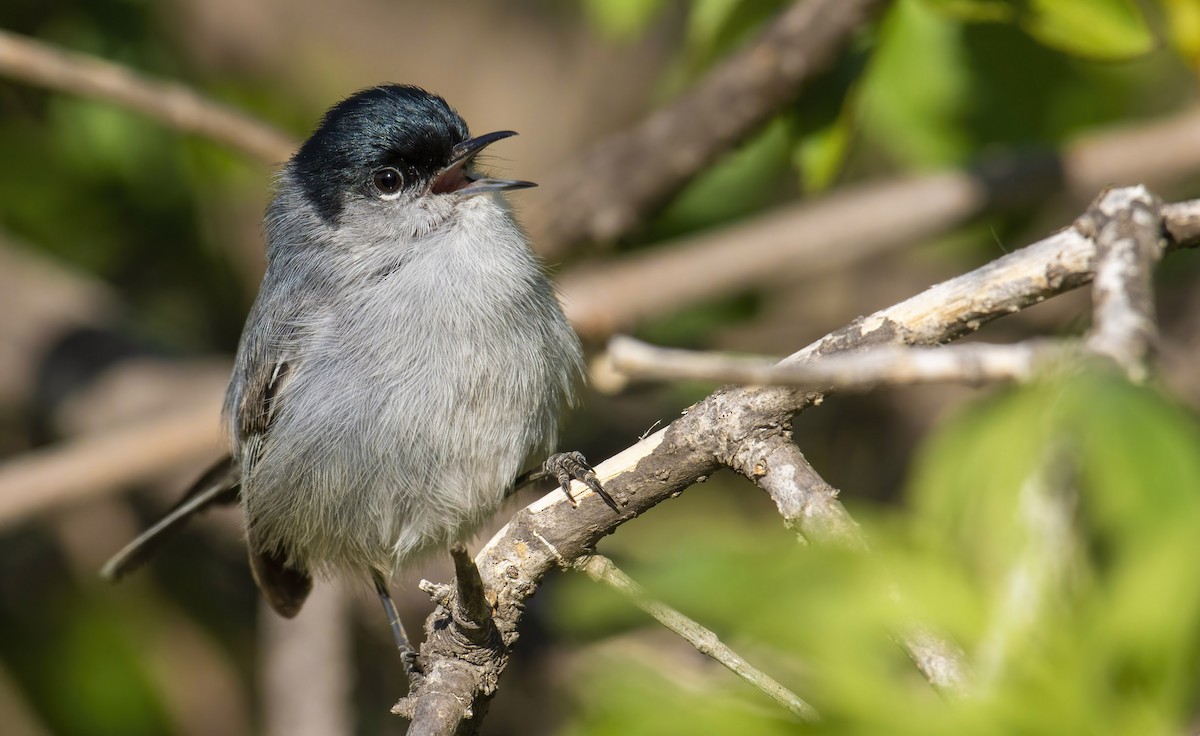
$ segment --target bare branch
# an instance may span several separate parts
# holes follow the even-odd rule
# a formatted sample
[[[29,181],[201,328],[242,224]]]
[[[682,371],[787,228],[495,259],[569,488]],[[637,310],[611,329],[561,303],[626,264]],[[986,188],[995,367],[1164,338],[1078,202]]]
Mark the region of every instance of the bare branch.
[[[207,137],[272,164],[284,162],[299,145],[294,139],[259,120],[203,97],[179,84],[149,79],[125,67],[93,56],[65,50],[0,29],[0,74],[29,83],[124,106],[179,130]]]
[[[862,391],[882,385],[904,385],[928,383],[959,383],[978,385],[1000,381],[1027,381],[1043,366],[1080,351],[1061,342],[1032,340],[1010,345],[997,345],[977,343],[929,348],[886,346],[868,348],[860,352],[837,354],[802,364],[781,364],[774,358],[657,347],[626,336],[616,336],[609,341],[608,354],[614,370],[636,379],[694,380],[751,385],[778,385],[805,386],[814,390]]]
[[[773,474],[785,475],[785,467],[772,452],[779,449],[792,416],[820,399],[817,394],[787,387],[723,388],[689,409],[682,418],[595,467],[599,479],[624,510],[618,516],[580,483],[573,488],[579,507],[573,508],[560,493],[552,493],[518,512],[475,558],[490,600],[502,647],[465,648],[448,637],[454,623],[438,612],[426,624],[431,636],[421,647],[424,665],[455,675],[439,679],[435,689],[418,684],[404,703],[404,712],[427,730],[435,719],[450,718],[447,730],[427,732],[453,733],[489,701],[515,640],[525,604],[548,572],[589,554],[602,536],[725,465],[753,478],[760,467],[759,483],[769,485]],[[986,322],[1091,281],[1096,253],[1094,243],[1069,229],[947,282],[826,336],[790,357],[789,362],[809,361],[821,356],[881,344],[936,344],[959,337]],[[798,497],[786,513],[806,536],[853,544],[862,537],[829,488],[822,496]],[[1200,238],[1191,206],[1163,209],[1167,216],[1182,217],[1168,246],[1195,245]],[[951,663],[931,661],[928,672],[947,674],[951,687],[956,677],[953,652],[943,652]]]
[[[959,646],[946,636],[922,626],[912,626],[905,631],[899,641],[924,677],[938,692],[960,698],[969,695],[974,678],[967,666],[968,660],[966,654]]]
[[[1162,223],[1168,237],[1168,250],[1175,248],[1185,248],[1196,247],[1200,238],[1200,199],[1164,204],[1161,209]]]
[[[477,567],[463,544],[455,543],[449,549],[455,567],[456,595],[451,596],[449,587],[422,580],[419,586],[438,604],[447,607],[461,632],[475,645],[486,644],[496,633],[489,602]]]
[[[786,525],[800,534],[803,541],[865,552],[869,546],[859,527],[838,500],[838,491],[822,479],[790,438],[781,433],[769,433],[753,446],[743,446],[741,453],[733,459],[732,467],[766,491],[775,503]]]
[[[843,190],[824,199],[788,208],[723,231],[715,231],[625,259],[616,264],[587,264],[560,278],[568,315],[582,335],[603,336],[633,324],[637,319],[729,293],[783,271],[793,275],[842,266],[858,259],[941,232],[991,208],[1037,199],[1065,185],[1071,193],[1091,192],[1113,181],[1139,179],[1168,184],[1200,166],[1200,147],[1194,134],[1200,110],[1192,110],[1167,120],[1080,138],[1058,159],[1045,155],[995,157],[970,170],[865,184]],[[0,31],[0,73],[23,81],[123,105],[179,129],[210,137],[273,164],[287,159],[298,142],[251,117],[207,99],[181,85],[150,80],[120,65]],[[717,70],[685,97],[627,133],[619,134],[571,168],[555,186],[578,197],[623,198],[634,190],[627,177],[671,170],[661,152],[683,159],[676,140],[664,145],[655,135],[672,135],[677,127],[694,124],[688,105],[720,96]],[[880,0],[812,0],[796,4],[759,43],[768,45],[818,34],[824,44],[834,44],[841,25],[878,11]],[[778,56],[779,66],[758,70],[766,76],[803,67],[804,55],[834,54],[833,47],[800,45]],[[580,212],[603,219],[601,206],[571,206],[560,198],[554,201],[555,213]],[[750,68],[763,61],[748,50],[729,59]],[[606,150],[615,158],[602,168],[611,175],[599,177],[596,158]],[[627,168],[616,159],[623,153],[635,157],[637,166]],[[722,103],[714,119],[727,120],[729,111]],[[800,53],[802,59],[790,65],[788,53]],[[839,23],[826,23],[825,12],[833,15]],[[588,186],[576,187],[571,180],[580,178]],[[554,252],[548,239],[543,252]]]
[[[996,684],[1010,664],[1015,644],[1020,640],[1036,634],[1038,623],[1054,596],[1064,587],[1077,551],[1077,542],[1073,526],[1077,497],[1070,475],[1073,470],[1069,456],[1059,447],[1051,446],[1018,491],[1016,522],[1023,526],[1025,544],[1007,577],[1003,595],[981,642],[977,659],[981,682],[985,685]]]
[[[220,401],[217,395],[214,402],[201,401],[155,417],[73,439],[8,460],[0,465],[0,528],[28,517],[71,502],[124,489],[131,479],[149,477],[176,469],[182,465],[218,458],[223,450],[219,421]]]
[[[431,662],[422,661],[418,670],[410,674],[410,692],[421,690],[426,695],[420,699],[402,698],[393,708],[393,712],[413,721],[408,733],[414,736],[446,736],[457,733],[472,733],[476,731],[487,703],[472,704],[458,695],[463,684],[490,677],[480,666],[478,652],[485,652],[487,658],[506,655],[478,567],[463,545],[456,543],[449,548],[455,567],[456,587],[422,581],[419,586],[439,605],[426,623],[426,639],[421,648],[422,652],[435,647],[457,651],[464,656],[457,658],[441,657]]]
[[[429,619],[421,656],[429,672],[438,674],[413,690],[406,713],[427,724],[443,717],[450,720],[450,734],[483,710],[506,663],[526,601],[549,570],[589,554],[597,541],[620,525],[725,465],[752,476],[759,460],[766,459],[767,470],[780,467],[769,454],[756,456],[764,437],[777,437],[787,430],[791,415],[819,401],[819,395],[791,387],[723,388],[690,409],[684,417],[596,467],[605,488],[624,506],[619,517],[581,485],[573,489],[580,507],[574,508],[555,492],[517,513],[475,558],[483,584],[491,601],[500,644],[483,648],[465,643],[451,616],[442,611]],[[1095,244],[1071,228],[837,330],[788,358],[796,364],[839,352],[887,344],[935,345],[970,332],[990,320],[1090,282],[1096,257]],[[804,534],[815,539],[853,540],[858,530],[828,489],[824,498],[801,499],[791,516]],[[1165,248],[1192,247],[1200,243],[1200,200],[1162,207],[1165,230],[1170,236]],[[140,448],[162,430],[141,425],[142,435],[109,439],[98,457],[115,459],[114,468],[128,462],[130,448]],[[0,517],[10,522],[45,506],[40,500],[24,501],[0,512]],[[206,415],[199,411],[188,428],[213,425],[214,408]],[[91,483],[74,478],[71,494],[91,492]],[[11,460],[0,479],[13,480]],[[0,500],[15,497],[0,491]]]
[[[575,242],[587,240],[609,241],[633,229],[715,159],[763,125],[777,111],[796,97],[800,88],[832,63],[846,46],[853,33],[890,3],[885,0],[800,0],[783,12],[756,42],[726,58],[680,98],[627,131],[609,138],[545,185],[560,194],[542,210],[530,212],[528,223],[544,255],[554,257]]]
[[[117,313],[119,300],[113,290],[105,284],[69,270],[27,248],[7,233],[0,231],[0,313],[7,316],[0,321],[0,405],[16,405],[33,395],[38,373],[35,356],[45,355],[55,341],[74,329],[101,324]]]
[[[757,689],[804,721],[819,720],[816,710],[778,682],[753,666],[722,642],[715,633],[667,605],[651,598],[644,589],[622,571],[609,558],[596,554],[577,559],[575,567],[588,575],[592,580],[603,583],[629,598],[638,607],[687,641],[700,652],[716,660]]]
[[[723,228],[715,228],[609,262],[583,262],[559,277],[565,310],[579,332],[594,339],[628,329],[643,319],[769,283],[783,275],[791,279],[825,273],[951,230],[988,211],[1039,202],[1066,189],[1068,196],[1083,200],[1113,182],[1145,181],[1164,186],[1191,177],[1200,166],[1200,107],[1172,117],[1090,135],[1072,142],[1061,156],[1034,154],[993,156],[968,169],[863,183],[840,189],[822,198],[783,207]],[[1178,214],[1167,217],[1168,224],[1185,219]]]
[[[788,434],[776,432],[746,439],[733,459],[732,468],[750,479],[770,495],[788,527],[797,531],[804,541],[858,551],[868,551],[868,543],[860,528],[838,499],[838,491],[825,481],[810,464]],[[965,654],[950,639],[928,628],[910,627],[893,635],[931,684],[940,691],[961,696],[967,692],[969,677]]]
[[[1112,358],[1134,380],[1143,380],[1146,374],[1145,359],[1157,336],[1152,280],[1154,268],[1162,256],[1163,233],[1160,200],[1141,186],[1107,191],[1076,223],[1074,227],[1095,240],[1099,257],[1093,289],[1093,330],[1087,345],[1094,352]]]

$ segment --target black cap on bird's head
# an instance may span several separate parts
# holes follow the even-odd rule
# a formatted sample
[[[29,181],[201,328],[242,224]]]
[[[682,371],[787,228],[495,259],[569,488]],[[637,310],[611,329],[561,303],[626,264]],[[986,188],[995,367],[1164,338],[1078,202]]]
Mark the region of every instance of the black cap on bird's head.
[[[512,131],[500,131],[470,139],[466,123],[443,98],[410,85],[384,85],[360,91],[328,110],[314,132],[293,157],[289,169],[312,204],[324,219],[335,222],[345,206],[346,197],[355,194],[387,200],[403,195],[446,194],[472,195],[483,192],[536,186],[530,182],[475,177],[467,168],[476,154],[495,141],[515,135]]]

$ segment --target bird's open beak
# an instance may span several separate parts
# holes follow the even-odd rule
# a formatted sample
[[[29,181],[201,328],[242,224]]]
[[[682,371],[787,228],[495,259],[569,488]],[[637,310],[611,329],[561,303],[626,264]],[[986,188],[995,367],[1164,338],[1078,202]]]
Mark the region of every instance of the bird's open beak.
[[[430,191],[435,194],[454,193],[465,195],[473,195],[485,192],[527,188],[536,186],[534,182],[478,177],[467,170],[468,166],[476,155],[489,145],[497,141],[516,135],[516,131],[497,131],[463,141],[453,147],[451,163],[442,170],[434,181]]]

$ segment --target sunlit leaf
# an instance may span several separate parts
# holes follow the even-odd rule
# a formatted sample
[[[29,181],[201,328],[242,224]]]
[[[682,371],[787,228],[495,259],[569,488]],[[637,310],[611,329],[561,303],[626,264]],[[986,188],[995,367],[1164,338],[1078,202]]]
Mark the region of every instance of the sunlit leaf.
[[[928,6],[953,18],[970,22],[1009,21],[1015,16],[1015,10],[1010,0],[923,0]]]
[[[1134,0],[923,0],[927,6],[948,17],[967,22],[1015,22],[1042,43],[1067,53],[1091,59],[1118,60],[1133,58],[1151,51],[1155,43],[1153,35]],[[1168,0],[1168,3],[1182,6],[1194,0]]]
[[[687,31],[689,44],[701,50],[713,47],[739,7],[744,5],[747,0],[693,0],[689,14]]]
[[[1069,53],[1089,58],[1115,60],[1134,58],[1154,49],[1155,40],[1134,0],[1031,0],[1028,11],[1020,15],[1020,25],[1041,42]]]
[[[912,478],[909,506],[853,509],[873,545],[871,555],[791,544],[784,536],[756,532],[750,519],[726,516],[716,525],[673,524],[643,538],[650,551],[626,569],[654,594],[715,631],[722,640],[819,709],[821,724],[796,730],[845,734],[941,734],[1180,733],[1186,727],[1200,654],[1200,587],[1192,582],[1200,560],[1194,532],[1200,525],[1200,435],[1195,420],[1153,392],[1105,372],[1082,371],[985,397],[943,424],[921,454]],[[617,619],[623,632],[587,659],[579,685],[584,711],[569,733],[639,733],[776,732],[766,697],[696,656],[643,615],[620,616],[621,599],[576,576],[555,621],[580,631]],[[977,696],[950,707],[919,677],[897,643],[916,621],[951,634],[980,667]],[[1058,530],[1069,544],[1049,548],[1029,494],[1035,478],[1065,512]],[[612,701],[586,697],[602,690]]]
[[[1200,72],[1200,0],[1162,0],[1167,16],[1167,28],[1171,42],[1187,60],[1195,72]]]
[[[662,9],[665,0],[583,0],[583,6],[590,21],[602,32],[612,37],[623,40],[634,38],[654,20]]]
[[[970,139],[962,123],[971,88],[970,70],[961,43],[961,28],[954,22],[934,12],[923,3],[903,0],[897,3],[883,24],[863,85],[860,110],[863,126],[896,158],[909,165],[942,165],[961,161],[969,147]]]
[[[869,56],[866,48],[860,45],[844,55],[833,68],[819,75],[806,85],[803,100],[788,112],[790,131],[794,142],[792,156],[794,164],[799,171],[804,190],[808,194],[818,193],[831,186],[844,167],[855,135],[859,112],[859,88]]]
[[[849,122],[844,118],[839,118],[829,125],[802,138],[798,143],[794,152],[794,159],[800,172],[805,191],[809,193],[821,192],[832,185],[841,169],[849,148],[852,130]]]
[[[787,124],[780,120],[769,124],[755,136],[704,171],[683,190],[664,211],[656,224],[656,231],[666,235],[711,226],[757,210],[776,187],[775,181],[779,175],[787,170],[790,141]]]

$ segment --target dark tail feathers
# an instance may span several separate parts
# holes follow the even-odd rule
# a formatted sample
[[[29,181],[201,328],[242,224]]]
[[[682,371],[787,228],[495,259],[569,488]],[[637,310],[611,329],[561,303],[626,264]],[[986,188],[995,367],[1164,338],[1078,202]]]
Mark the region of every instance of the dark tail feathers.
[[[231,458],[226,457],[207,470],[189,489],[180,501],[158,521],[127,545],[107,562],[100,572],[102,576],[111,581],[116,581],[145,562],[157,550],[161,543],[185,525],[193,515],[215,504],[227,504],[237,502],[241,476],[235,469]]]

